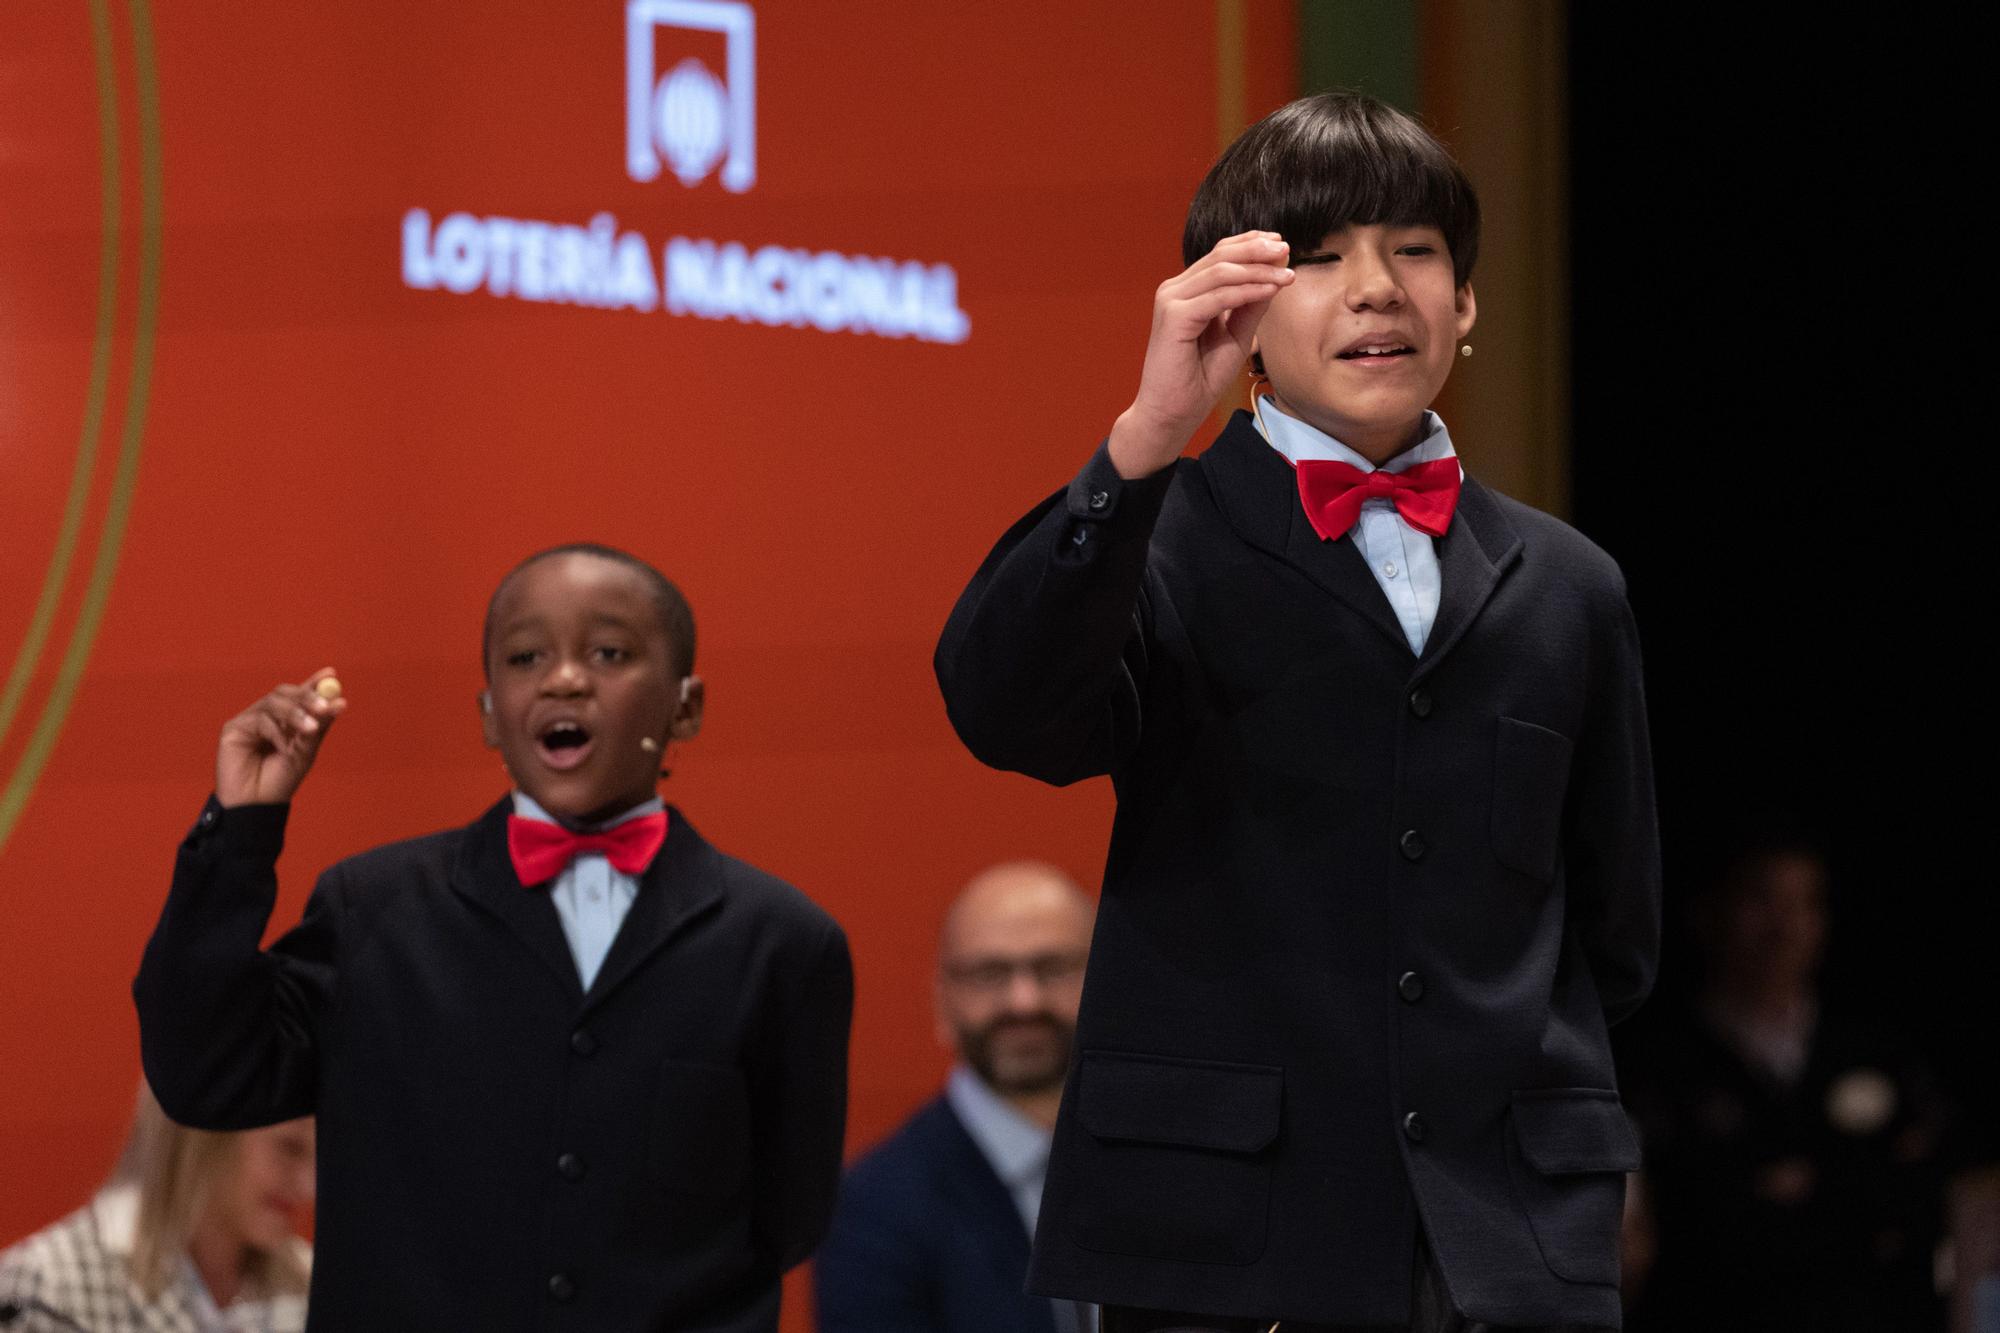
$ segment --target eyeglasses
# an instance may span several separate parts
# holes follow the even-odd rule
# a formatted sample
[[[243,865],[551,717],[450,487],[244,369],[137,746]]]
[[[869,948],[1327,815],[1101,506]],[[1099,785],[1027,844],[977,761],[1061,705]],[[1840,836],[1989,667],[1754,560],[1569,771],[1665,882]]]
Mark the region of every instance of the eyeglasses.
[[[1018,973],[1028,976],[1039,986],[1046,988],[1075,985],[1082,977],[1087,959],[1085,952],[1039,954],[1019,959],[991,958],[949,964],[943,969],[948,980],[969,990],[992,993],[1004,991]]]

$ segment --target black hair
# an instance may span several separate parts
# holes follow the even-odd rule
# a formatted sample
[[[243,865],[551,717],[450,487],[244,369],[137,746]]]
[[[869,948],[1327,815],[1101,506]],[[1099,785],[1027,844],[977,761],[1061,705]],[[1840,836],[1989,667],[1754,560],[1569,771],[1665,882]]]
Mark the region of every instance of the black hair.
[[[691,607],[676,585],[649,563],[625,551],[605,545],[587,542],[566,544],[539,551],[523,559],[504,576],[490,597],[482,627],[482,669],[490,676],[490,651],[494,614],[501,595],[518,574],[541,561],[563,555],[580,554],[617,562],[639,572],[646,580],[655,602],[670,652],[669,667],[677,678],[693,674],[697,631]]]
[[[1316,248],[1327,234],[1347,224],[1427,225],[1441,230],[1451,255],[1457,287],[1470,281],[1479,246],[1480,207],[1468,177],[1442,145],[1411,116],[1360,92],[1333,92],[1295,100],[1251,126],[1226,149],[1204,178],[1189,208],[1182,240],[1183,263],[1190,266],[1226,237],[1257,229],[1278,232],[1298,255]]]

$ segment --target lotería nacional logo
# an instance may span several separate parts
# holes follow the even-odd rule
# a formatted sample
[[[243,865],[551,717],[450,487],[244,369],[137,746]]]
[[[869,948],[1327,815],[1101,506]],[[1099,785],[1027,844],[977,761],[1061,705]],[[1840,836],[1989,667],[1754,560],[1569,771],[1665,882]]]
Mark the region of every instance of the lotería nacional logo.
[[[952,264],[839,252],[806,244],[672,236],[656,246],[603,210],[584,224],[454,210],[436,221],[428,208],[411,208],[402,216],[401,279],[411,289],[642,312],[951,344],[968,341],[972,320],[958,304],[958,275]],[[625,140],[627,173],[635,181],[652,182],[667,169],[692,188],[714,174],[724,189],[741,195],[755,184],[755,23],[751,6],[739,0],[626,0]]]
[[[628,0],[626,16],[627,95],[627,171],[633,180],[647,183],[660,177],[662,154],[683,186],[696,186],[720,163],[719,180],[725,189],[742,194],[755,183],[755,83],[754,16],[749,4],[731,0]],[[720,76],[693,50],[676,51],[677,40],[698,33],[719,34],[723,40],[724,73]],[[662,76],[663,54],[673,59]]]

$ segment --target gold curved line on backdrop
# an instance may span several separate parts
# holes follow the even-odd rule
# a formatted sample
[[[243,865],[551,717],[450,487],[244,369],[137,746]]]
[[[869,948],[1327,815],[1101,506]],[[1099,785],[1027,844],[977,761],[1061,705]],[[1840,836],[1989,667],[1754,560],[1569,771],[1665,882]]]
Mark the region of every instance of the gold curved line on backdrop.
[[[0,697],[0,741],[4,743],[54,625],[63,589],[68,580],[95,471],[111,367],[115,326],[119,248],[121,158],[110,18],[103,0],[90,6],[98,99],[101,206],[97,309],[85,409],[70,484],[57,536],[29,624]]]
[[[163,203],[157,75],[153,58],[153,29],[146,0],[128,0],[133,39],[136,102],[139,134],[140,237],[135,328],[122,421],[120,451],[88,584],[53,687],[21,759],[0,797],[0,843],[3,847],[55,745],[75,695],[108,602],[135,490],[152,370],[161,260]],[[93,9],[102,12],[108,0],[94,0]],[[108,17],[97,26],[108,35]]]

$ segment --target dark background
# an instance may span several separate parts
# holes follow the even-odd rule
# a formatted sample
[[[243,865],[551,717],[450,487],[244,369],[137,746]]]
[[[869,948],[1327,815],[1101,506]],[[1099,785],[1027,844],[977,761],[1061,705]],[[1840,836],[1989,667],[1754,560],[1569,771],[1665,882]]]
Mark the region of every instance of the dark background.
[[[1629,7],[1580,4],[1570,10],[1574,311],[1574,519],[1625,567],[1646,647],[1672,927],[1659,999],[1684,999],[1690,973],[1683,906],[1731,841],[1767,823],[1805,832],[1829,853],[1834,881],[1826,1005],[1863,1010],[1928,1051],[1976,1124],[2000,1124],[1993,969],[2000,950],[1994,926],[1988,634],[1985,380],[1991,226],[1982,204],[1992,152],[1974,149],[1958,91],[1973,86],[1949,31],[1803,29],[1788,23],[1673,12],[1634,23]]]

